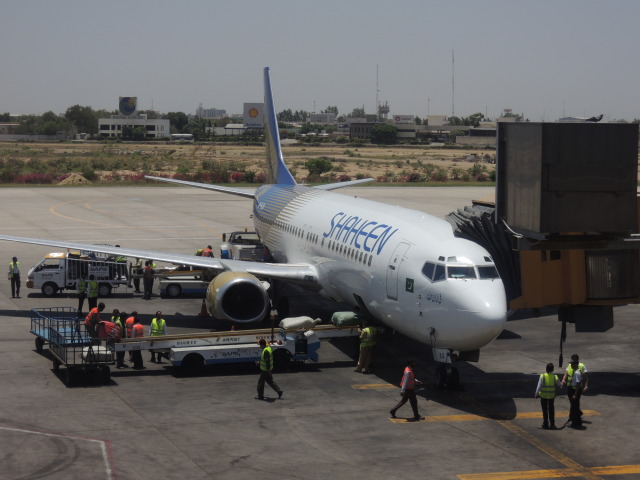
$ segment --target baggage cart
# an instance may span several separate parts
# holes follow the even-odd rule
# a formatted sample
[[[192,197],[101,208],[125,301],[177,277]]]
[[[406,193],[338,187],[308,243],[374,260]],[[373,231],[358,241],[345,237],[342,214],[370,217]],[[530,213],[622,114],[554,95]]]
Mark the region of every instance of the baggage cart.
[[[110,383],[110,365],[114,364],[113,346],[110,341],[105,345],[101,345],[100,339],[90,337],[85,329],[84,318],[78,318],[78,311],[70,307],[49,307],[31,309],[31,331],[36,337],[36,351],[42,352],[44,345],[48,343],[48,348],[53,358],[53,372],[58,372],[61,366],[65,366],[65,383],[70,386],[79,373],[86,373],[93,374],[103,383]]]

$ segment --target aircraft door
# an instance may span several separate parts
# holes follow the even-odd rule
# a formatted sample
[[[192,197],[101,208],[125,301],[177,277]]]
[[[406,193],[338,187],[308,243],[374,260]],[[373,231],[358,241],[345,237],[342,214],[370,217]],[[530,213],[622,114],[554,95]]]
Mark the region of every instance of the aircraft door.
[[[400,242],[395,249],[389,261],[387,272],[387,297],[393,300],[397,300],[398,296],[398,284],[400,267],[404,258],[404,256],[410,245],[405,242]]]

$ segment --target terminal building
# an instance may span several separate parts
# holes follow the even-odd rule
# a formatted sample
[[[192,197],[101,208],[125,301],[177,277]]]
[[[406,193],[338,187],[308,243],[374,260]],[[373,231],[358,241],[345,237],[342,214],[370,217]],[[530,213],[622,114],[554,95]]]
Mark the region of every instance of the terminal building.
[[[137,106],[137,97],[120,97],[119,106],[120,115],[113,115],[109,118],[103,118],[98,120],[98,132],[101,137],[124,137],[123,133],[130,129],[135,129],[142,126],[145,130],[145,138],[151,139],[158,138],[170,138],[170,119],[148,119],[147,114],[136,114]]]

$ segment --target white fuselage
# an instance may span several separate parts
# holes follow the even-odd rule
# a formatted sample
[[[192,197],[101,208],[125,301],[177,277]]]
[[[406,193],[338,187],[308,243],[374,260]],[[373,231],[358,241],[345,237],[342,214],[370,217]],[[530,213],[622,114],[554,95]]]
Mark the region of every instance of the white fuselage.
[[[303,186],[268,185],[257,190],[254,206],[254,220],[257,231],[277,262],[311,264],[317,269],[320,293],[334,300],[365,308],[377,319],[392,328],[431,346],[463,351],[475,350],[492,341],[502,330],[506,322],[506,298],[503,284],[487,251],[476,243],[455,237],[451,226],[445,221],[421,212]]]

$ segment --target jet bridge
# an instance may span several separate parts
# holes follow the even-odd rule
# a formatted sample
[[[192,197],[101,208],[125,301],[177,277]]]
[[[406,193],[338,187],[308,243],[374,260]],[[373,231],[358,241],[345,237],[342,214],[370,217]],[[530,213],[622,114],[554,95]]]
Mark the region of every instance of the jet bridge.
[[[559,307],[559,320],[574,323],[577,331],[603,331],[613,327],[613,306],[640,302],[640,259],[638,176],[638,125],[628,124],[500,123],[498,129],[497,166],[497,183],[495,201],[475,201],[472,206],[450,213],[447,218],[458,235],[481,244],[490,252],[503,279],[511,309],[540,308],[547,306]]]

